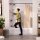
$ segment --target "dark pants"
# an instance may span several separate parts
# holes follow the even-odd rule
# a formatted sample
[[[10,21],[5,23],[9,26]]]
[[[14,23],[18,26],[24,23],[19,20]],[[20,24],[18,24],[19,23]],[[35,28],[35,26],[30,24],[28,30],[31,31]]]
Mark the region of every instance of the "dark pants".
[[[18,24],[20,29],[21,34],[23,34],[21,24],[21,22],[16,22],[14,26],[15,26],[16,29]]]

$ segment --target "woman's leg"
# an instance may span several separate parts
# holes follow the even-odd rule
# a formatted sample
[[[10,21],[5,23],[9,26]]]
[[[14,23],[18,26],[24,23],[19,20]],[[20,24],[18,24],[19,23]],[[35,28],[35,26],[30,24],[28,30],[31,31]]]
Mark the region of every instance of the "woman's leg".
[[[17,28],[18,22],[17,21],[14,25],[16,29]]]
[[[21,22],[19,22],[19,25],[21,34],[20,35],[24,34],[23,33],[22,26],[21,27]]]

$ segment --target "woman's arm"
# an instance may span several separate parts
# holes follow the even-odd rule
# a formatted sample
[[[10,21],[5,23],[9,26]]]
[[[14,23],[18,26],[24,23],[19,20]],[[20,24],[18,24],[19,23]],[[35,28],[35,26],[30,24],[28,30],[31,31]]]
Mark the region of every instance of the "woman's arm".
[[[16,15],[16,13],[13,13],[13,15]]]

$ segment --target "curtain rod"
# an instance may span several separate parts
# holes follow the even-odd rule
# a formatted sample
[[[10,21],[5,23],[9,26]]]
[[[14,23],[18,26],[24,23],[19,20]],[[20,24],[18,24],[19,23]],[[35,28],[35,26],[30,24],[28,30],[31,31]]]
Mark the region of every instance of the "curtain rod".
[[[34,4],[32,3],[8,3],[11,4]]]

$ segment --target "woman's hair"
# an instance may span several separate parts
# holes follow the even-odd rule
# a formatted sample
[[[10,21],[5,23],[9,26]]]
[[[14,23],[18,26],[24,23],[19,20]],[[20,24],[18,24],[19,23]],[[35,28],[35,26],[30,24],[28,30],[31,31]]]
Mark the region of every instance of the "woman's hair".
[[[19,10],[21,9],[17,8],[18,11],[21,11]]]

